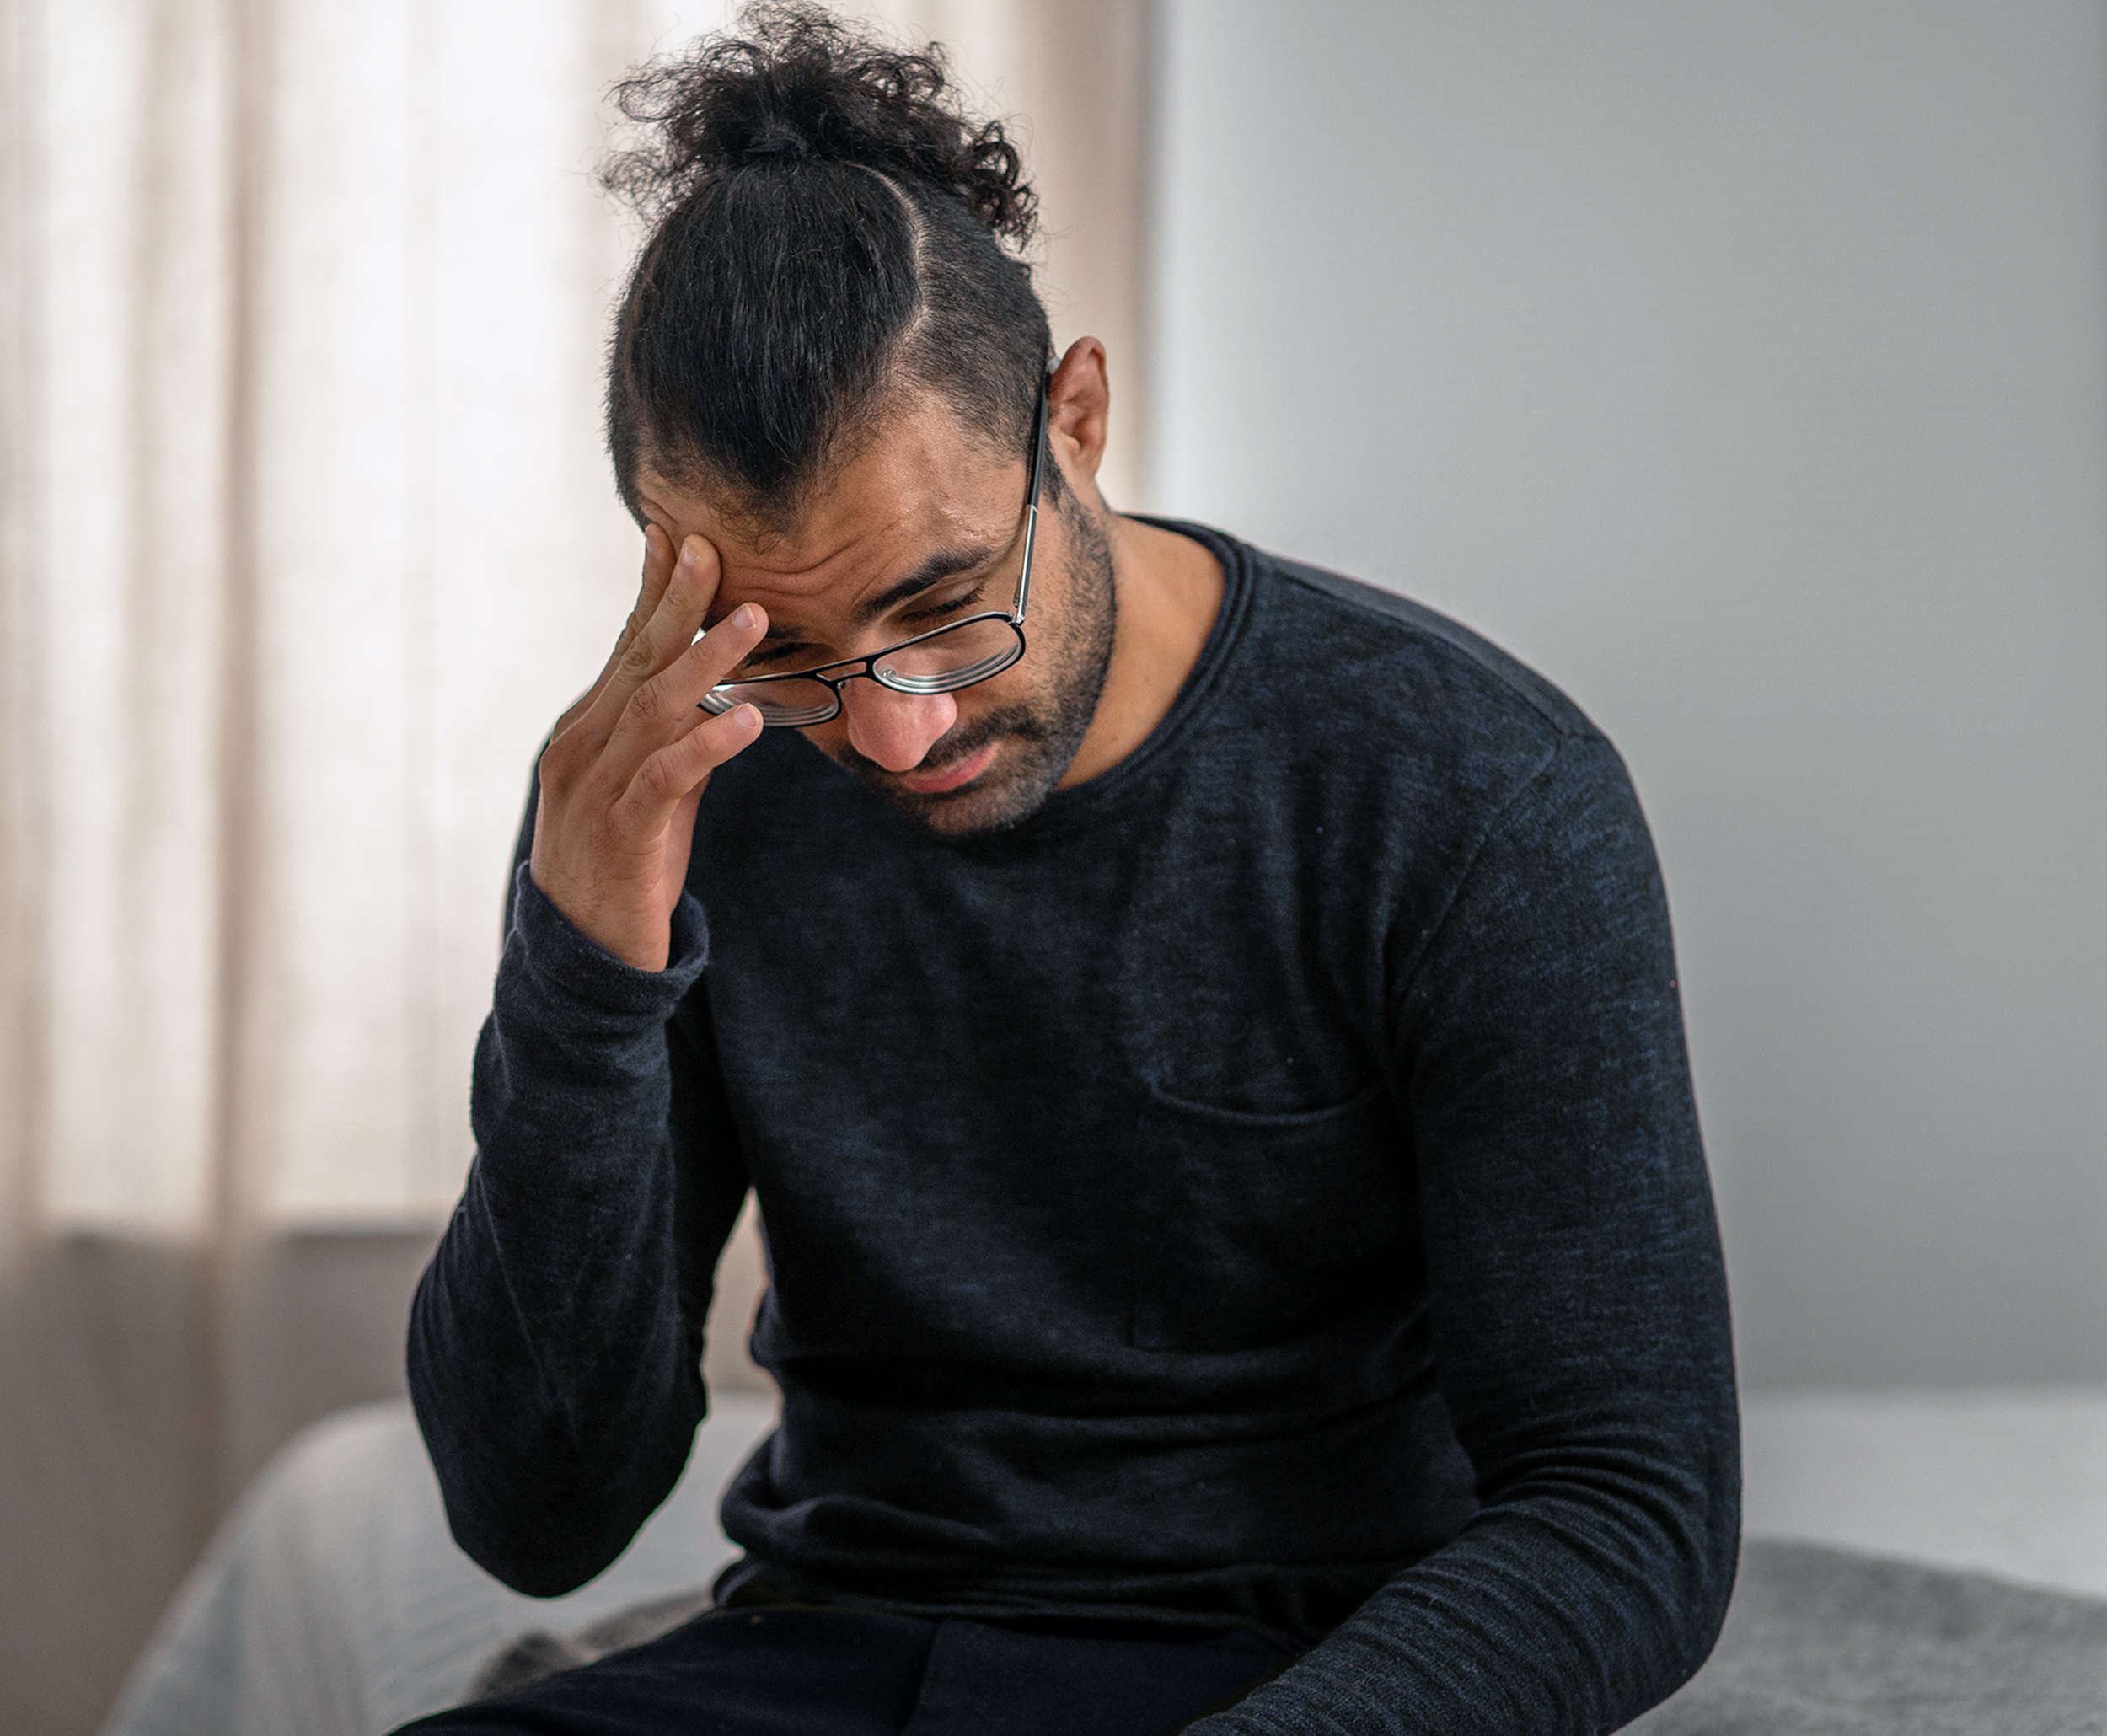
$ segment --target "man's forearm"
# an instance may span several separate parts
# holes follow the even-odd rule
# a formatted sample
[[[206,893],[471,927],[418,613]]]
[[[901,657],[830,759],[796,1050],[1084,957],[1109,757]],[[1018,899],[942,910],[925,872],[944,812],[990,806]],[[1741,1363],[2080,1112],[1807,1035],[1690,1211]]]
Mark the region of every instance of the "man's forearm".
[[[1733,1584],[1734,1520],[1652,1466],[1643,1497],[1611,1492],[1620,1475],[1601,1474],[1483,1514],[1458,1538],[1387,1584],[1317,1648],[1235,1708],[1188,1727],[1188,1736],[1577,1736],[1618,1728],[1690,1677],[1713,1647]]]
[[[1474,1468],[1481,1510],[1453,1540],[1400,1573],[1316,1650],[1235,1710],[1194,1726],[1193,1736],[1584,1736],[1622,1727],[1693,1674],[1715,1640],[1735,1577],[1740,1516],[1739,1423],[1725,1276],[1683,1040],[1675,956],[1652,844],[1620,760],[1599,737],[1569,737],[1511,792],[1442,920],[1400,973],[1397,1072],[1411,1082],[1412,1146],[1430,1284],[1431,1331],[1445,1406]]]
[[[699,1373],[700,1309],[684,1304],[676,1230],[676,1175],[669,1139],[666,1020],[701,969],[707,940],[700,907],[685,900],[674,919],[674,955],[664,972],[636,971],[592,946],[528,882],[523,871],[490,1019],[478,1046],[473,1107],[478,1153],[465,1194],[416,1297],[409,1337],[409,1384],[458,1541],[480,1563],[517,1590],[551,1596],[585,1582],[615,1557],[678,1478],[705,1407]]]

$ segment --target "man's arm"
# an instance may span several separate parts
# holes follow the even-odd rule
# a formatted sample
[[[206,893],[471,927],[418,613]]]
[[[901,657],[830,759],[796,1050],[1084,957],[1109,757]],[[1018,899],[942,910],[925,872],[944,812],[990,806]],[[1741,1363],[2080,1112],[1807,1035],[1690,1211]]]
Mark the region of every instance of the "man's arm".
[[[1712,1648],[1733,1587],[1740,1532],[1739,1430],[1724,1267],[1690,1087],[1667,913],[1650,841],[1621,762],[1599,737],[1568,737],[1505,806],[1437,928],[1402,960],[1396,1029],[1418,1172],[1439,1379],[1458,1435],[1473,1462],[1481,1512],[1453,1541],[1399,1574],[1311,1653],[1236,1708],[1191,1726],[1192,1736],[1379,1736],[1379,1733],[1574,1736],[1618,1728],[1687,1679]]]
[[[464,1197],[418,1290],[410,1320],[408,1365],[411,1393],[458,1542],[500,1580],[530,1595],[556,1595],[587,1581],[614,1560],[677,1481],[706,1406],[699,1366],[714,1266],[744,1198],[746,1181],[708,1054],[694,1053],[690,1022],[667,1023],[707,956],[704,917],[691,898],[675,912],[673,955],[664,972],[638,972],[602,952],[575,931],[521,871],[491,1016],[478,1043],[471,1109],[478,1151]]]
[[[711,718],[696,703],[750,649],[766,624],[750,608],[698,638],[719,576],[716,550],[694,536],[678,550],[652,526],[638,603],[595,685],[559,723],[541,757],[515,876],[493,1005],[479,1042],[470,1111],[478,1149],[465,1192],[413,1304],[408,1350],[409,1385],[457,1540],[478,1562],[517,1590],[548,1596],[570,1590],[608,1566],[677,1481],[705,1405],[698,1366],[712,1269],[747,1189],[735,1138],[718,1092],[705,1012],[673,1019],[707,962],[702,908],[684,891],[696,809],[712,769],[752,742],[759,725],[750,706]]]

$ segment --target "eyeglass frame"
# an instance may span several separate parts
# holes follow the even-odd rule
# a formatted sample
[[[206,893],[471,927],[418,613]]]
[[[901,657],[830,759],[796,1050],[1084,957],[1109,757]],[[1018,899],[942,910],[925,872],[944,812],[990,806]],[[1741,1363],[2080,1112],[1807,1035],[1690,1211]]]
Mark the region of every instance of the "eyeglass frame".
[[[1052,370],[1042,378],[1036,410],[1032,460],[1027,498],[1022,564],[1011,609],[984,611],[917,635],[866,656],[842,659],[802,670],[767,673],[719,683],[697,705],[720,715],[734,709],[740,701],[710,704],[727,689],[792,680],[818,680],[831,691],[834,708],[822,716],[772,721],[762,712],[763,726],[803,728],[833,721],[843,710],[842,689],[849,680],[868,678],[887,690],[919,696],[960,691],[1006,672],[1022,659],[1027,646],[1023,624],[1027,603],[1043,478],[1048,449],[1049,394]],[[875,667],[879,661],[915,646],[988,621],[1005,621],[1016,636],[1016,652],[994,669],[950,684],[925,685],[943,677],[915,678],[915,686],[896,685],[903,678],[886,678]],[[848,673],[832,676],[825,672],[846,668]]]

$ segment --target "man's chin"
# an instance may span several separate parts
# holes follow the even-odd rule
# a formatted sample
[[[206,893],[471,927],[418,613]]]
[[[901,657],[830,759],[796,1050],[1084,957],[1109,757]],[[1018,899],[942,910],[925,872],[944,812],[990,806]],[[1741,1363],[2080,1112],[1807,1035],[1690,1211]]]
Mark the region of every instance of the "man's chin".
[[[993,757],[984,769],[956,788],[918,790],[902,782],[899,777],[851,750],[834,756],[842,764],[896,806],[937,833],[955,838],[999,832],[1018,824],[1042,806],[1057,785],[1064,766],[1048,766],[1048,742],[1019,732],[996,739]],[[949,763],[955,765],[986,750],[984,743]]]
[[[935,793],[914,791],[883,777],[866,780],[894,806],[930,828],[946,836],[962,837],[999,832],[1020,823],[1043,806],[1053,785],[1032,778],[1004,778],[999,756],[996,764],[971,783],[955,790]]]

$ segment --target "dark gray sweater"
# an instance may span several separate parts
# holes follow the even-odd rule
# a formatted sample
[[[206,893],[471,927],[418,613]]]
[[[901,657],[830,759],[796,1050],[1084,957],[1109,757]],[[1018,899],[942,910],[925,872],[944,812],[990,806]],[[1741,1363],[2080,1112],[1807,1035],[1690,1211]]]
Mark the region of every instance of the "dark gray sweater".
[[[1728,1603],[1738,1544],[1738,1433],[1725,1282],[1688,1078],[1667,914],[1649,835],[1618,756],[1563,694],[1457,625],[1387,594],[1185,526],[1227,571],[1221,615],[1175,707],[1137,753],[1003,834],[959,843],[924,829],[790,731],[773,732],[718,773],[703,801],[669,968],[638,972],[586,941],[518,871],[493,1009],[475,1059],[472,1178],[416,1301],[410,1382],[457,1537],[473,1557],[523,1591],[560,1594],[611,1562],[677,1479],[705,1402],[697,1366],[714,1263],[749,1186],[759,1194],[774,1274],[753,1347],[784,1390],[784,1424],[726,1496],[725,1527],[748,1553],[719,1583],[724,1599],[1263,1626],[1323,1640],[1276,1681],[1196,1732],[1595,1733],[1620,1726],[1682,1682],[1708,1652]]]

